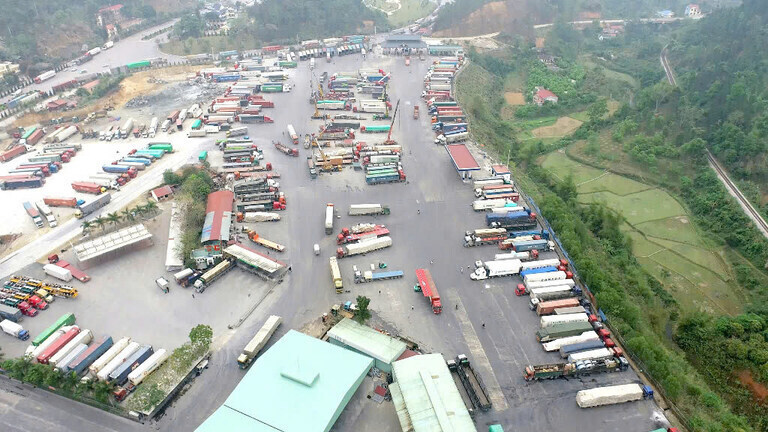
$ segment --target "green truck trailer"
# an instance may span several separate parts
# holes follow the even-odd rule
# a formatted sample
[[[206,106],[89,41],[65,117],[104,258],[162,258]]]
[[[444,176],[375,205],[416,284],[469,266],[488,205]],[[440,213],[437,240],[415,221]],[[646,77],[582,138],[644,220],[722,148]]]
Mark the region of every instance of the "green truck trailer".
[[[538,330],[536,334],[537,340],[542,343],[565,337],[579,335],[585,331],[593,330],[592,323],[583,321],[581,322],[573,322],[557,324]]]
[[[173,147],[171,143],[150,143],[148,147],[149,150],[161,150],[168,153],[172,153],[173,151]]]
[[[126,64],[126,67],[130,70],[139,69],[147,67],[150,67],[151,64],[149,60],[146,60],[142,61],[134,62]]]
[[[71,325],[75,323],[75,315],[70,313],[71,314],[66,314],[61,317],[53,324],[38,335],[32,342],[32,346],[38,346],[54,333],[62,327],[65,326]]]

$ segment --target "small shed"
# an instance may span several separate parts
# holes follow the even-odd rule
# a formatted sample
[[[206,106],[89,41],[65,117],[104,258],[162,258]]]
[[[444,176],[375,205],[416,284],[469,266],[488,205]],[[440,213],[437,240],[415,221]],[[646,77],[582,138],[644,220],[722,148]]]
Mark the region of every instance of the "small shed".
[[[395,361],[405,352],[407,347],[405,343],[375,330],[367,326],[362,325],[348,318],[345,318],[328,331],[329,342],[373,358],[375,367],[387,373],[391,372],[391,364]]]
[[[511,173],[507,166],[499,164],[495,165],[492,165],[491,170],[492,176],[504,178],[506,181],[511,181]]]
[[[173,191],[171,187],[166,185],[155,189],[151,191],[152,197],[158,202],[164,199],[170,198],[173,194]]]
[[[96,79],[94,80],[82,85],[81,87],[90,93],[92,93],[93,89],[100,83],[100,79]]]
[[[56,111],[60,109],[65,108],[67,105],[67,101],[63,99],[56,99],[58,100],[51,101],[46,104],[46,108],[50,111]]]
[[[445,146],[454,165],[462,179],[472,178],[472,171],[479,171],[481,168],[465,144],[452,144]]]

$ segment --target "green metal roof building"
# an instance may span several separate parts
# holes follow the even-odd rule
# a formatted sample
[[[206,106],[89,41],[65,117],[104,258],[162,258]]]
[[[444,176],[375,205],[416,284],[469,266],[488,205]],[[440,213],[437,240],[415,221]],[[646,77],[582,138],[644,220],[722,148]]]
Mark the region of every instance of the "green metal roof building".
[[[474,423],[463,401],[442,355],[438,354],[418,355],[393,363],[393,374],[394,382],[389,388],[399,421],[404,432],[423,432],[446,431],[459,432],[476,431]]]
[[[407,347],[405,343],[377,331],[370,327],[362,325],[348,318],[345,318],[328,331],[329,342],[373,358],[375,367],[387,373],[391,372],[391,364],[403,354]]]
[[[328,432],[361,383],[373,364],[373,359],[316,339],[291,329],[287,334],[278,341],[252,364],[249,371],[219,409],[197,428],[196,432],[244,431],[253,432],[299,431],[304,432]]]

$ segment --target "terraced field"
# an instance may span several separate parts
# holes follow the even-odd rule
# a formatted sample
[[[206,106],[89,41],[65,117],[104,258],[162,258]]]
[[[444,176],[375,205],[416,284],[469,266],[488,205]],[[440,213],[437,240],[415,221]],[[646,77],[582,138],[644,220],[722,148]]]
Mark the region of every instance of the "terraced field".
[[[692,310],[701,309],[731,314],[740,312],[743,299],[742,293],[734,287],[732,269],[723,257],[727,251],[702,237],[691,222],[684,207],[672,196],[665,191],[635,180],[585,165],[568,157],[563,150],[549,154],[541,160],[541,166],[560,178],[571,175],[577,187],[579,201],[583,203],[601,202],[624,217],[624,228],[632,240],[634,254],[643,267],[658,278],[685,309]]]

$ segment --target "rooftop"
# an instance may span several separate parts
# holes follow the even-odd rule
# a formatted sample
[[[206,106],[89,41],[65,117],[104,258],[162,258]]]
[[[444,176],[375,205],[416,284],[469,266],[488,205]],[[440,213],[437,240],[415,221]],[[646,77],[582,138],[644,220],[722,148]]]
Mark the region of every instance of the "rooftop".
[[[403,430],[411,430],[415,432],[430,431],[475,431],[476,429],[442,355],[438,354],[418,355],[393,363],[394,384],[390,385],[394,405]]]
[[[480,170],[480,166],[476,161],[467,147],[463,144],[453,144],[445,146],[450,156],[453,163],[457,170],[461,171]]]
[[[148,230],[141,224],[137,224],[93,239],[74,246],[74,250],[77,257],[80,262],[92,259],[110,252],[135,244],[152,237]]]
[[[230,238],[230,229],[234,199],[234,195],[233,191],[224,190],[214,192],[208,195],[206,209],[206,216],[200,242],[205,243],[211,241],[220,241],[227,242]]]
[[[252,364],[248,372],[221,407],[197,428],[196,432],[240,431],[261,432],[292,431],[317,432],[330,430],[341,412],[357,389],[373,363],[370,358],[316,339],[291,329]]]
[[[554,93],[549,90],[543,88],[539,88],[536,93],[539,97],[543,99],[552,98],[557,98],[557,97]]]
[[[227,247],[224,251],[224,253],[230,255],[240,261],[250,266],[266,272],[272,274],[286,266],[286,264],[248,248],[240,244],[234,244]]]
[[[173,190],[170,186],[166,185],[167,186],[162,186],[151,191],[151,194],[156,200],[169,195],[173,194]]]
[[[405,47],[413,49],[427,48],[427,44],[423,41],[421,35],[391,35],[381,44],[382,48],[403,48]]]
[[[348,318],[344,318],[337,324],[328,331],[327,336],[336,340],[361,352],[385,363],[390,364],[396,360],[402,355],[406,348],[406,344],[403,342],[386,335],[367,326],[362,325]]]

